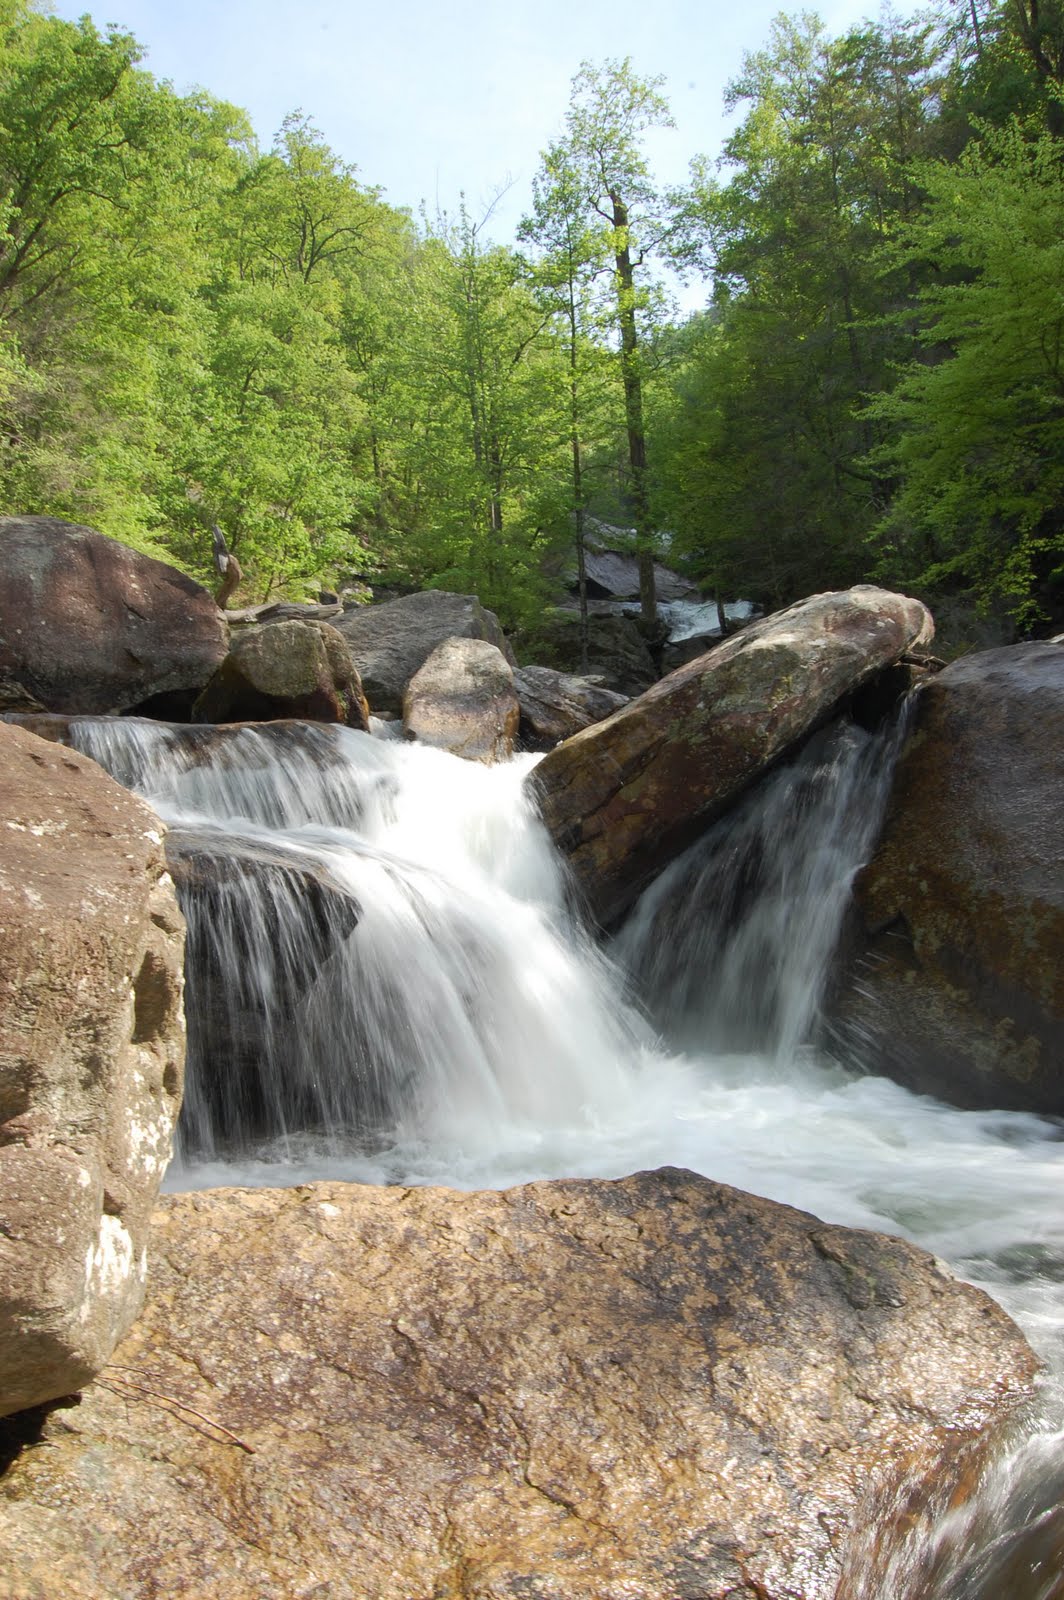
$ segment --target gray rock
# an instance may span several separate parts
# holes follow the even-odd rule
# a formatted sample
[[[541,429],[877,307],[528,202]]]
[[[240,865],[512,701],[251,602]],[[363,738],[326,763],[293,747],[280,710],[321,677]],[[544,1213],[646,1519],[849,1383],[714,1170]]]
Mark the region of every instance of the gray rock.
[[[346,640],[373,714],[401,714],[405,687],[438,644],[451,637],[484,639],[498,647],[513,667],[516,663],[497,618],[473,596],[431,590],[376,605],[349,607],[333,623]]]
[[[128,711],[156,696],[202,688],[227,653],[226,623],[208,591],[179,571],[85,527],[42,516],[0,518],[0,678],[5,684],[5,709],[33,709],[32,700],[51,712],[108,714]],[[25,697],[22,705],[14,703],[18,691]]]
[[[181,1008],[184,928],[164,862],[160,819],[87,759],[17,728],[0,726],[0,1268],[0,1415],[77,1390],[104,1365],[142,1305],[149,1217],[167,1161],[181,1094],[185,1038]]]
[[[548,667],[530,666],[519,669],[513,676],[521,711],[521,737],[525,748],[532,750],[549,750],[562,740],[607,717],[627,703],[627,697],[605,688],[597,678],[561,673]]]
[[[858,962],[855,977],[838,1004],[838,1022],[870,1066],[911,1086],[961,1104],[1064,1113],[1064,798],[1064,652],[1050,642],[993,649],[963,658],[926,682],[917,693],[915,725],[899,763],[882,840],[856,886]]]
[[[408,736],[466,759],[490,763],[511,757],[521,715],[511,666],[497,646],[480,639],[452,638],[437,646],[408,684],[403,701],[404,730]]]

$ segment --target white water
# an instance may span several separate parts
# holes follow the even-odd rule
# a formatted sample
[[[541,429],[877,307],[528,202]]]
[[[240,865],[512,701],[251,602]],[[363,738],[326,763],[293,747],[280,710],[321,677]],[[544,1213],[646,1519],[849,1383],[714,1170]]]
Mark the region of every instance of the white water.
[[[523,782],[533,757],[489,770],[428,749],[334,729],[188,730],[85,720],[77,743],[150,799],[171,824],[213,833],[219,848],[258,842],[321,862],[361,911],[300,1002],[292,1054],[301,1074],[359,1082],[369,1057],[376,1088],[371,1116],[324,1091],[307,1127],[280,1113],[272,1137],[220,1148],[206,1121],[168,1177],[171,1189],[229,1183],[295,1183],[326,1176],[362,1181],[501,1186],[549,1176],[614,1176],[670,1163],[839,1221],[907,1235],[991,1291],[1017,1319],[1056,1374],[1064,1374],[1064,1143],[1060,1124],[1026,1114],[960,1111],[834,1060],[817,1044],[817,1004],[850,881],[873,837],[885,779],[884,757],[852,729],[821,750],[819,764],[781,773],[735,818],[651,889],[607,960],[566,912],[563,877],[530,807]],[[910,1592],[897,1571],[868,1600],[910,1593],[957,1599],[998,1594],[953,1576]],[[979,1516],[1016,1520],[1017,1471],[991,1484]],[[1062,1458],[1048,1408],[1024,1448],[1026,1462]],[[1039,1600],[1062,1593],[1051,1583],[1022,1590]]]

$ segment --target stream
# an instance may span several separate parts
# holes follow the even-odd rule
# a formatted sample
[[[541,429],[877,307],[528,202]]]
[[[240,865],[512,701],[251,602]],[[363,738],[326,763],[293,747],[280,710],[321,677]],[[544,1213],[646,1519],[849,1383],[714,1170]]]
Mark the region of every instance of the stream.
[[[189,1082],[169,1189],[238,1184],[286,1185],[321,1179],[494,1188],[555,1176],[609,1178],[664,1165],[682,1166],[843,1224],[901,1234],[942,1258],[1006,1307],[1048,1365],[1041,1396],[968,1506],[908,1542],[887,1574],[870,1574],[858,1600],[1056,1600],[1064,1595],[1064,1205],[1064,1130],[1058,1121],[1008,1111],[961,1111],[864,1072],[832,1045],[821,1004],[853,876],[872,848],[889,784],[893,742],[844,724],[828,729],[651,886],[607,951],[591,939],[571,909],[564,872],[537,820],[526,781],[534,756],[487,769],[428,748],[315,724],[213,729],[87,717],[73,722],[72,740],[164,816],[195,962],[220,974],[207,994],[189,980]],[[248,1018],[270,1018],[248,1046]]]

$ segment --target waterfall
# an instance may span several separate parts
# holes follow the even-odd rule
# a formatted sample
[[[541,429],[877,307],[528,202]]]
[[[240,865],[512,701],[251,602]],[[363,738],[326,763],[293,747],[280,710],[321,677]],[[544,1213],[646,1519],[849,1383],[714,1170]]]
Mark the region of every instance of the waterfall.
[[[780,769],[719,825],[669,867],[647,891],[616,943],[616,953],[661,1030],[683,1048],[726,1054],[757,1052],[785,1070],[814,1039],[824,990],[855,871],[866,860],[876,836],[888,792],[898,734],[875,737],[845,722],[813,739],[798,760]]]
[[[861,1071],[825,1048],[819,1011],[854,874],[871,847],[890,776],[891,747],[845,724],[825,731],[651,885],[608,953],[597,948],[568,912],[564,874],[532,809],[524,781],[534,757],[487,769],[435,751],[338,728],[293,724],[210,729],[84,717],[71,723],[70,740],[153,804],[169,824],[168,852],[189,926],[189,1082],[171,1188],[234,1182],[295,1183],[318,1177],[484,1188],[552,1176],[609,1177],[672,1163],[844,1223],[907,1235],[998,1297],[1058,1376],[1064,1374],[1064,1142],[1058,1121],[1018,1113],[958,1110]],[[879,1572],[870,1554],[851,1591],[860,1600],[1060,1600],[1060,1421],[1047,1406],[967,1509],[930,1525]]]
[[[539,828],[521,784],[528,761],[486,771],[424,747],[383,742],[353,730],[301,724],[208,729],[78,718],[73,732],[79,747],[148,799],[169,823],[168,856],[188,925],[189,1080],[179,1138],[183,1163],[263,1152],[278,1160],[313,1151],[323,1158],[387,1143],[431,1142],[432,1138],[493,1150],[505,1130],[577,1125],[594,1106],[625,1096],[644,1024],[618,1001],[609,964],[567,920],[562,873]]]

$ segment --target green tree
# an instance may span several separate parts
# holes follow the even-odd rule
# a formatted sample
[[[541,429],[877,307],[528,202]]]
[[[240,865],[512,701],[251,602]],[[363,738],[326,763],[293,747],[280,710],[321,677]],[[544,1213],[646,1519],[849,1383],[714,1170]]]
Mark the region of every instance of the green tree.
[[[811,589],[853,582],[868,562],[864,540],[892,491],[890,476],[869,460],[879,426],[866,410],[867,397],[890,383],[891,365],[911,349],[905,327],[887,316],[912,295],[910,272],[898,263],[885,272],[880,252],[899,221],[916,210],[921,196],[913,175],[936,104],[936,42],[922,23],[864,27],[832,41],[815,18],[776,19],[768,48],[748,58],[730,100],[749,109],[726,147],[727,184],[700,181],[703,224],[716,272],[714,311],[691,331],[663,448],[665,514],[707,581],[735,586],[771,605],[780,605]]]
[[[562,147],[554,143],[543,155],[540,170],[533,181],[533,212],[520,225],[521,238],[537,247],[538,256],[531,273],[535,294],[550,316],[563,349],[566,372],[566,414],[570,467],[570,496],[563,502],[567,521],[571,519],[576,557],[582,670],[588,668],[588,608],[585,531],[587,500],[584,440],[602,416],[603,324],[598,286],[609,262],[608,243],[588,219],[581,176]]]
[[[672,126],[672,118],[661,90],[663,79],[639,79],[627,58],[597,66],[585,61],[573,80],[564,140],[554,147],[556,161],[562,161],[579,183],[586,215],[593,219],[613,259],[614,313],[625,408],[628,455],[628,494],[635,531],[640,574],[640,600],[643,617],[651,622],[656,614],[654,563],[656,552],[651,510],[644,410],[644,368],[640,322],[649,302],[645,285],[639,275],[656,253],[667,257],[678,228],[679,207],[675,197],[664,195],[652,182],[641,139],[651,128]]]
[[[542,557],[553,536],[542,503],[544,484],[556,476],[558,384],[546,314],[529,291],[518,257],[485,239],[484,222],[474,222],[463,206],[454,222],[442,217],[429,227],[411,260],[404,288],[403,322],[391,355],[393,426],[412,513],[399,563],[407,579],[475,589],[486,601],[511,616],[534,609],[542,583]]]
[[[926,168],[927,209],[904,236],[904,260],[933,266],[933,276],[920,293],[922,357],[909,366],[895,389],[875,402],[873,414],[892,431],[880,457],[900,478],[900,491],[878,531],[882,568],[930,591],[962,593],[986,609],[1004,605],[1022,627],[1061,615],[1064,598],[1064,344],[1064,186],[1059,143],[1050,133],[1031,141],[1017,122],[971,144],[957,163]]]

